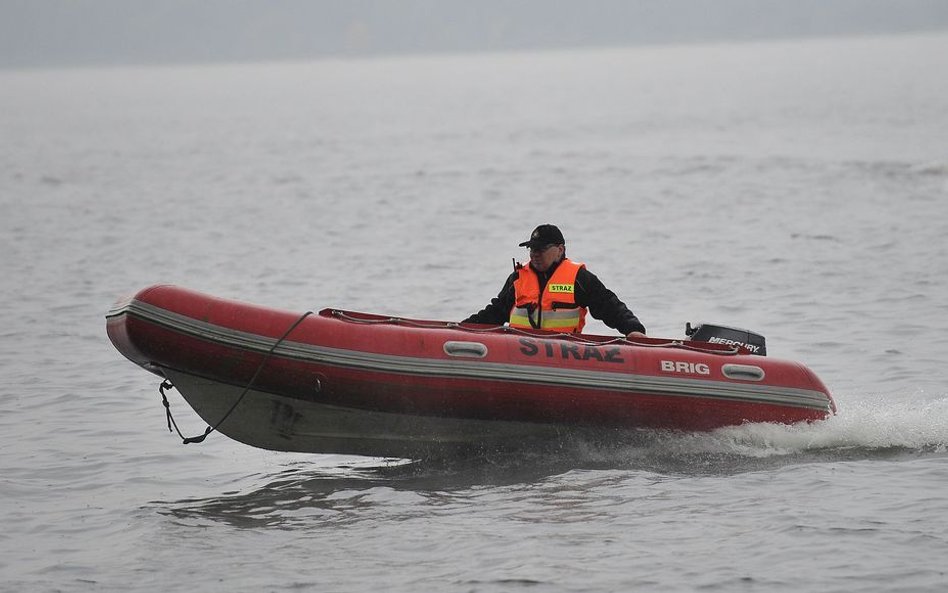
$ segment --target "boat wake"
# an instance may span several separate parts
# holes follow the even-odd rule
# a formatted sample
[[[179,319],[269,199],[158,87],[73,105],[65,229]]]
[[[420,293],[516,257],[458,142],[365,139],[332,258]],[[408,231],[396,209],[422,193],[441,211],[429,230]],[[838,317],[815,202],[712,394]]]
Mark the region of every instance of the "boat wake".
[[[448,458],[428,459],[409,464],[377,467],[379,474],[395,475],[463,473],[487,467],[502,475],[516,475],[518,468],[531,468],[527,475],[545,471],[550,475],[572,469],[642,470],[662,475],[728,474],[771,469],[793,464],[884,459],[914,458],[948,453],[948,396],[932,397],[922,393],[900,395],[876,394],[844,399],[841,413],[822,421],[789,425],[776,423],[752,423],[705,432],[639,430],[573,437],[563,442],[512,452],[489,452],[473,458]]]
[[[861,396],[841,404],[842,413],[819,422],[792,424],[757,423],[723,428],[710,432],[642,432],[638,441],[626,443],[575,443],[574,454],[600,466],[607,466],[644,469],[658,473],[723,473],[753,471],[794,463],[820,462],[941,455],[948,452],[948,396],[928,397],[923,394],[899,395],[879,395]]]
[[[771,471],[802,464],[876,460],[895,461],[948,454],[948,396],[934,397],[916,396],[874,395],[846,401],[839,415],[811,424],[749,424],[702,433],[642,430],[609,439],[573,439],[553,445],[511,452],[486,452],[476,456],[431,458],[416,461],[342,456],[315,456],[309,459],[297,454],[275,474],[248,476],[250,483],[226,496],[159,503],[161,511],[179,519],[235,522],[243,526],[286,526],[298,520],[311,520],[314,513],[329,521],[358,520],[363,511],[398,496],[447,497],[483,487],[513,487],[539,483],[578,471],[639,472],[645,480],[693,476],[724,476],[759,471]]]

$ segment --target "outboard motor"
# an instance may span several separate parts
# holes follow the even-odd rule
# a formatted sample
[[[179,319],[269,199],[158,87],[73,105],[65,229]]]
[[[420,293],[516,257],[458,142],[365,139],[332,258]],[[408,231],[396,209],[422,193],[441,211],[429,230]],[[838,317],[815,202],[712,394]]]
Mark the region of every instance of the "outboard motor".
[[[766,356],[765,338],[760,334],[746,330],[711,324],[700,324],[693,328],[689,321],[686,325],[685,333],[691,340],[712,343],[741,346],[749,350],[752,354]]]

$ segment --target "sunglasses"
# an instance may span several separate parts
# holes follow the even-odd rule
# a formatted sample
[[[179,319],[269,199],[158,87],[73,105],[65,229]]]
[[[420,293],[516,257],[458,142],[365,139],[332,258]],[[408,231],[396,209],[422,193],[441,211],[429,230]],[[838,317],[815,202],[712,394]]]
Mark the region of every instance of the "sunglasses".
[[[548,244],[548,245],[537,247],[530,247],[529,250],[532,253],[541,253],[551,248],[557,246],[554,244]]]

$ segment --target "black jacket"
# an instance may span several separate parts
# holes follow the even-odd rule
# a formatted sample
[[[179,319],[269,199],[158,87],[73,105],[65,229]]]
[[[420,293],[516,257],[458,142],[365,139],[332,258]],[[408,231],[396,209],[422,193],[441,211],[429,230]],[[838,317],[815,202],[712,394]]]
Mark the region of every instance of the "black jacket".
[[[588,309],[591,315],[624,335],[634,331],[645,333],[645,327],[626,305],[593,274],[584,267],[577,273],[574,298],[577,304]],[[463,322],[500,325],[509,321],[509,316],[515,302],[515,294],[514,283],[518,276],[518,272],[513,272],[507,279],[503,287],[498,294],[485,308],[464,320]],[[539,278],[541,294],[558,263],[545,273],[537,273]]]

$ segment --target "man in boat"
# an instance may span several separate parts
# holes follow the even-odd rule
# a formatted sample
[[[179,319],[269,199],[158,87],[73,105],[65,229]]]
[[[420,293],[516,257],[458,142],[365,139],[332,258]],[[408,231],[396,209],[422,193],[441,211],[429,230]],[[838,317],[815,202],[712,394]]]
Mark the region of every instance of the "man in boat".
[[[564,234],[553,224],[542,224],[533,231],[530,238],[518,246],[529,248],[530,261],[526,266],[515,261],[514,269],[497,296],[485,308],[464,320],[464,323],[497,324],[509,323],[511,327],[527,329],[547,329],[557,331],[581,333],[587,311],[610,327],[631,338],[644,336],[646,331],[643,325],[624,303],[581,263],[573,262],[566,257]]]

